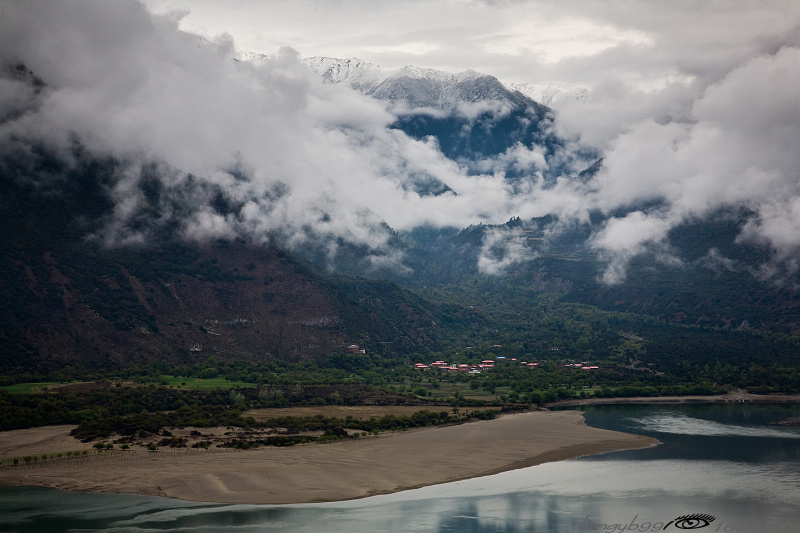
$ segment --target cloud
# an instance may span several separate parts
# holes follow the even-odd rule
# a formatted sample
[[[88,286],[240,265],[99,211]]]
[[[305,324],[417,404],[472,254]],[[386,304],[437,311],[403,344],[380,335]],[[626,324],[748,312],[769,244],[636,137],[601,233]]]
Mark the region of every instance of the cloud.
[[[145,242],[157,231],[174,223],[185,238],[200,239],[245,235],[261,243],[278,236],[293,246],[318,245],[335,257],[339,240],[369,249],[369,261],[378,266],[403,261],[390,248],[391,231],[425,225],[458,227],[552,214],[565,223],[589,220],[589,213],[600,210],[610,218],[592,237],[591,244],[608,260],[607,283],[622,281],[628,259],[644,251],[667,250],[669,230],[730,206],[751,213],[739,240],[763,244],[773,251],[773,262],[763,272],[791,271],[800,250],[800,122],[797,26],[792,2],[683,3],[566,1],[557,8],[550,2],[424,2],[426,13],[464,11],[463,19],[424,18],[454,42],[414,48],[420,66],[474,68],[515,81],[579,83],[593,88],[587,104],[564,107],[555,122],[560,136],[571,141],[549,159],[539,147],[518,145],[475,166],[483,173],[474,176],[442,154],[432,139],[415,140],[390,127],[399,111],[341,85],[326,84],[298,61],[298,52],[285,47],[259,64],[234,61],[237,44],[232,36],[209,28],[204,39],[183,30],[192,13],[154,15],[134,0],[53,2],[7,1],[0,10],[0,143],[6,150],[41,143],[67,161],[77,144],[90,153],[118,161],[109,185],[115,207],[106,229],[96,237],[110,245]],[[346,56],[342,43],[370,47],[379,36],[397,48],[393,58],[414,64],[403,43],[424,43],[437,34],[428,27],[394,25],[394,21],[420,22],[409,7],[383,3],[371,14],[359,12],[359,2],[340,2],[337,48],[321,53]],[[520,32],[505,35],[505,51],[492,50],[495,34],[534,11],[536,21],[566,26],[591,20],[596,46],[545,61],[510,51],[543,44],[525,43]],[[529,258],[514,235],[487,233],[479,266],[483,272],[497,272]],[[542,172],[566,163],[575,172],[593,149],[604,157],[603,169],[595,177],[542,179]],[[303,8],[245,2],[262,15],[264,5],[275,11],[275,20],[310,20]],[[446,184],[449,190],[436,196],[417,193],[414,184],[426,180]],[[299,24],[269,42],[283,42],[309,28]],[[395,12],[392,31],[382,35],[378,21]],[[352,36],[346,30],[365,17],[375,18]],[[467,118],[487,109],[462,105],[460,112]],[[214,13],[213,4],[199,2],[197,12]],[[508,181],[502,170],[513,169],[521,177]],[[187,7],[180,2],[152,2],[170,8]],[[545,79],[520,78],[522,72],[535,73]],[[322,44],[325,36],[305,34]],[[13,70],[22,63],[31,73]]]
[[[726,257],[716,248],[711,248],[706,254],[697,261],[697,263],[718,274],[723,270],[733,272],[737,271],[738,267],[735,261]]]
[[[504,152],[494,157],[490,157],[476,162],[472,165],[475,169],[481,172],[504,172],[507,168],[518,173],[526,173],[529,175],[540,175],[541,171],[548,169],[548,164],[544,147],[535,145],[528,147],[519,142],[510,147]]]
[[[493,1],[461,0],[411,0],[404,2],[380,2],[360,0],[317,1],[233,0],[223,3],[208,0],[147,0],[148,5],[160,12],[179,9],[189,12],[181,21],[182,28],[208,36],[230,32],[242,48],[270,54],[287,44],[306,56],[357,57],[390,68],[414,65],[456,72],[472,69],[494,75],[505,81],[594,87],[613,80],[640,89],[651,90],[666,86],[671,81],[699,78],[705,86],[754,55],[754,48],[766,52],[795,31],[800,9],[794,0],[738,0],[734,2],[712,2],[641,0],[630,2],[590,0],[515,0]]]
[[[799,48],[783,47],[774,54],[756,57],[735,68],[719,81],[709,86],[692,104],[690,111],[683,120],[667,120],[662,124],[648,117],[636,122],[609,142],[604,161],[604,168],[593,183],[598,207],[609,211],[622,206],[634,206],[646,202],[657,202],[660,207],[651,213],[637,211],[621,219],[612,219],[595,239],[595,245],[619,258],[638,254],[644,242],[664,240],[669,230],[690,219],[702,217],[722,208],[744,207],[754,213],[739,239],[761,242],[773,248],[775,259],[782,260],[800,251],[800,231],[796,231],[800,201],[800,111],[798,97],[800,86]]]
[[[477,264],[480,273],[494,275],[502,274],[511,266],[528,261],[537,256],[526,246],[524,233],[518,230],[502,229],[491,229],[484,232]]]
[[[603,228],[592,237],[591,245],[608,264],[600,277],[603,283],[611,285],[620,283],[625,280],[630,259],[645,252],[655,253],[657,259],[663,263],[675,266],[680,265],[680,260],[670,253],[666,235],[667,231],[672,227],[672,221],[657,214],[646,214],[640,211],[635,211],[623,217],[612,218],[606,222]]]
[[[7,65],[22,64],[44,80],[48,89],[35,105],[30,87],[4,77],[0,99],[7,120],[0,126],[1,137],[16,142],[45,142],[50,149],[66,155],[76,140],[94,156],[112,156],[120,162],[112,192],[117,205],[102,238],[109,244],[139,242],[147,238],[146,232],[131,230],[148,201],[163,222],[180,215],[183,236],[198,239],[245,234],[262,241],[277,233],[296,246],[309,239],[309,230],[381,251],[390,235],[385,223],[401,230],[424,222],[470,224],[509,202],[506,184],[492,176],[470,177],[429,142],[414,140],[387,126],[396,118],[384,105],[342,86],[326,84],[300,64],[294,51],[287,49],[258,65],[233,61],[234,48],[228,36],[210,42],[179,30],[174,16],[152,16],[135,1],[107,2],[80,1],[67,4],[40,2],[13,3],[3,9],[0,43]],[[448,183],[458,193],[441,198],[423,198],[406,187],[410,176],[423,175]],[[160,181],[157,198],[144,198],[140,185],[154,167]],[[214,205],[221,193],[236,210],[221,213]]]
[[[340,250],[339,241],[367,249],[367,261],[378,268],[403,259],[388,246],[393,232],[423,225],[464,227],[476,223],[499,223],[519,213],[541,215],[574,203],[566,180],[556,187],[544,183],[536,171],[547,166],[541,149],[516,145],[483,174],[474,175],[444,156],[432,139],[415,140],[390,126],[397,118],[387,104],[368,98],[345,86],[325,83],[299,62],[296,51],[287,48],[257,64],[232,60],[237,53],[230,35],[206,40],[180,30],[178,14],[152,15],[139,2],[78,0],[67,4],[38,1],[7,3],[0,18],[0,45],[7,68],[22,65],[43,81],[44,87],[39,93],[30,82],[10,75],[2,77],[0,140],[19,152],[40,144],[69,163],[75,152],[116,161],[107,181],[114,211],[94,237],[109,246],[141,244],[171,228],[184,238],[198,240],[246,236],[261,243],[277,237],[292,247],[319,246],[332,257]],[[468,116],[488,110],[501,117],[508,110],[492,103],[460,106],[458,113]],[[436,196],[419,194],[413,185],[422,179],[446,184],[449,190]],[[499,169],[503,165],[532,172],[510,183]]]

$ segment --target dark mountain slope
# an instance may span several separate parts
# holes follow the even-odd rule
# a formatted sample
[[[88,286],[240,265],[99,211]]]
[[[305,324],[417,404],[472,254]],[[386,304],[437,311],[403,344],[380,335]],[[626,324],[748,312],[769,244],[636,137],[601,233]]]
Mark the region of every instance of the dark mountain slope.
[[[153,224],[145,207],[139,224],[156,228],[147,244],[107,247],[89,236],[102,232],[112,208],[109,193],[117,163],[88,158],[77,149],[69,165],[44,151],[28,150],[25,157],[4,157],[0,169],[0,230],[5,237],[0,243],[0,366],[3,371],[46,370],[62,366],[113,367],[158,360],[189,362],[210,357],[255,360],[274,357],[291,360],[325,357],[355,342],[387,352],[411,348],[419,352],[435,345],[433,308],[403,289],[377,281],[343,282],[324,279],[276,248],[241,241],[188,244],[174,237],[171,223]],[[152,183],[143,178],[139,187],[147,188]]]

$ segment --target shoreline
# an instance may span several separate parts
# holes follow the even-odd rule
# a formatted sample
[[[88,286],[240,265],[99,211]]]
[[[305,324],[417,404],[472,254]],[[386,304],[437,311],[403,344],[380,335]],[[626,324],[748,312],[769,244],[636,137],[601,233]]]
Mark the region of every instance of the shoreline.
[[[484,476],[570,458],[654,446],[660,443],[654,438],[589,427],[578,411],[530,411],[504,415],[494,419],[438,428],[424,428],[359,439],[281,447],[265,447],[243,451],[198,451],[118,452],[82,459],[22,466],[0,467],[0,485],[42,486],[83,492],[130,493],[170,497],[190,501],[253,504],[285,504],[341,501],[397,492]],[[54,436],[42,436],[42,442],[58,442]],[[68,432],[69,427],[63,426],[54,431]]]
[[[542,407],[551,408],[593,405],[617,405],[640,404],[670,404],[693,403],[762,403],[766,404],[785,403],[800,403],[800,394],[753,394],[742,391],[732,391],[726,394],[716,395],[657,396],[620,397],[602,398],[589,398],[562,400],[546,403]]]

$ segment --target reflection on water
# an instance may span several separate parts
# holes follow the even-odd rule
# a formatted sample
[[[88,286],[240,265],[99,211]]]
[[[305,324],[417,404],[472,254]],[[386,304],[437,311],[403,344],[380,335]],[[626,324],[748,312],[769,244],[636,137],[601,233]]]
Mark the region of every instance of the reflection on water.
[[[680,406],[605,406],[586,409],[587,420],[591,425],[652,435],[666,444],[650,449],[616,453],[536,466],[502,474],[354,501],[327,504],[272,506],[203,504],[148,497],[66,493],[45,489],[0,489],[0,531],[99,531],[122,532],[182,531],[288,531],[309,532],[332,531],[549,532],[610,531],[679,531],[690,524],[705,532],[800,531],[800,452],[797,429],[767,425],[772,420],[800,414],[799,406]]]
[[[662,446],[641,451],[634,456],[622,455],[640,460],[671,458],[752,463],[800,462],[800,428],[785,427],[770,423],[800,414],[800,405],[715,404],[640,406],[638,405],[598,406],[586,410],[585,414],[588,425],[652,436],[663,442]]]
[[[756,426],[743,426],[716,422],[692,417],[677,413],[668,413],[666,414],[655,414],[639,420],[633,419],[638,426],[644,430],[651,432],[692,435],[717,436],[773,437],[791,439],[800,439],[800,428],[772,428]]]

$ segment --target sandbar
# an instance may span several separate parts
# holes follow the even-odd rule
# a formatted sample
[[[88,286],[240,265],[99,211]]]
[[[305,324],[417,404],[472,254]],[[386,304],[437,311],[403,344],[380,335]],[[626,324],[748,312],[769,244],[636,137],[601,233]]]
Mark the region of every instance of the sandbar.
[[[265,447],[247,450],[200,450],[118,451],[87,459],[74,459],[19,466],[0,466],[0,484],[45,486],[69,490],[156,495],[195,501],[228,503],[281,504],[336,501],[360,498],[493,474],[553,461],[620,450],[645,448],[659,444],[652,438],[585,426],[582,414],[575,411],[531,411],[458,425],[393,432],[362,438],[284,447]],[[25,446],[22,433],[6,432],[0,435],[0,456],[12,453],[1,446],[13,446],[16,453],[60,451],[53,446],[77,446],[67,434],[71,426],[17,431],[39,431]]]

